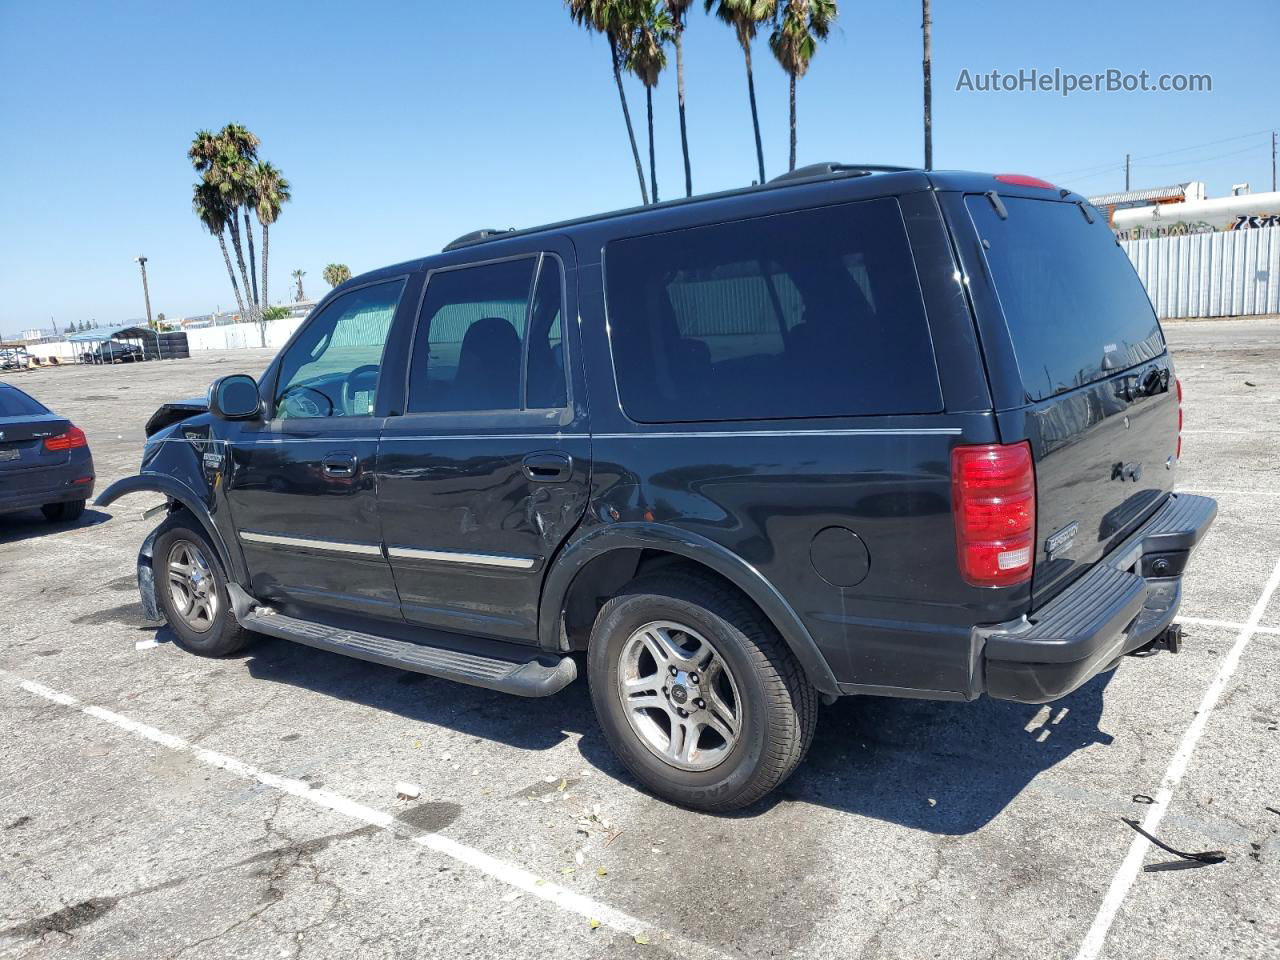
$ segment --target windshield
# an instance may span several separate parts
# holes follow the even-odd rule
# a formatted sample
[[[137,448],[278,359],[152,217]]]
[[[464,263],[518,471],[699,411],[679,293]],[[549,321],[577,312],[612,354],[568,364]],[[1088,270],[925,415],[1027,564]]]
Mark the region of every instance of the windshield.
[[[986,195],[967,196],[968,211],[982,240],[989,269],[1008,326],[1023,383],[1030,400],[1040,400],[1105,377],[1164,353],[1164,340],[1149,299],[1128,258],[1101,217],[1089,221],[1078,204],[1001,196],[1008,217],[1002,219]]]

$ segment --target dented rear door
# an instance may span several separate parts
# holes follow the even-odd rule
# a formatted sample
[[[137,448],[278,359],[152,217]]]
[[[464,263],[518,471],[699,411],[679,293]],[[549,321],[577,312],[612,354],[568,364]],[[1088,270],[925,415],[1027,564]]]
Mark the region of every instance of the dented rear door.
[[[413,624],[534,644],[541,582],[552,557],[581,518],[587,505],[590,449],[584,392],[577,376],[575,257],[570,240],[545,238],[481,244],[429,271],[409,353],[404,410],[386,420],[378,457],[378,510],[404,618]]]

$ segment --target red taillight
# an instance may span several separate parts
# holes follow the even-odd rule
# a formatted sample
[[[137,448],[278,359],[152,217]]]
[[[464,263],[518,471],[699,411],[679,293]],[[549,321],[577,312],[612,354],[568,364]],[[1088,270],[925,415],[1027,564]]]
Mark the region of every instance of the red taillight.
[[[63,451],[87,446],[87,439],[84,433],[80,428],[73,426],[65,433],[44,439],[44,447],[50,451]]]
[[[1178,431],[1175,454],[1175,460],[1180,460],[1182,443],[1183,415],[1182,400],[1183,402],[1183,391],[1181,385],[1180,379],[1175,377],[1176,392],[1178,407]]]
[[[1022,174],[998,174],[993,177],[998,182],[1019,186],[1056,190],[1056,186],[1042,179]]]
[[[992,444],[954,447],[951,458],[953,502],[959,568],[964,579],[975,586],[1010,586],[1030,580],[1033,566],[1036,511],[1034,466],[1029,442],[1007,445]]]

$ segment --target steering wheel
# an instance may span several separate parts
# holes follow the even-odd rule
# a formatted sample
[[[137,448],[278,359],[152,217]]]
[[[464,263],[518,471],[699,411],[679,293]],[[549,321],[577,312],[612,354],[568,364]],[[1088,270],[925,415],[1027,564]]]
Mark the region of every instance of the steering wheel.
[[[353,407],[355,394],[366,391],[359,382],[363,379],[370,379],[367,392],[373,392],[376,388],[379,371],[379,364],[366,364],[353,369],[342,382],[342,409],[345,415],[358,416],[367,415],[370,410],[356,411]]]
[[[333,415],[334,407],[332,399],[323,392],[301,384],[288,387],[281,395],[277,405],[280,410],[286,411],[286,418],[299,418],[328,417]],[[323,400],[324,408],[315,400],[304,394],[312,394]]]

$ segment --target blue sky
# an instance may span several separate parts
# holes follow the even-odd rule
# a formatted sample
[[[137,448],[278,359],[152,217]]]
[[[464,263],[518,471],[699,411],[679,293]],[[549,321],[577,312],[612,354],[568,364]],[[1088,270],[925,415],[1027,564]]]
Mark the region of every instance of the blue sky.
[[[294,197],[271,236],[271,300],[288,295],[290,270],[305,268],[308,295],[325,291],[320,272],[328,261],[347,262],[355,272],[436,251],[447,240],[481,226],[522,226],[633,204],[639,197],[604,41],[572,27],[560,0],[421,0],[415,3],[181,3],[0,0],[0,332],[92,319],[110,323],[144,314],[135,255],[148,255],[153,309],[176,317],[234,304],[217,245],[190,213],[191,170],[184,153],[195,129],[240,121],[263,138],[262,152],[292,180]],[[1280,33],[1280,6],[1272,0],[1077,2],[1068,4],[934,0],[935,167],[1036,173],[1090,194],[1123,187],[1124,152],[1133,153],[1135,187],[1203,178],[1214,196],[1243,181],[1270,188],[1269,128],[1280,127],[1280,60],[1267,48]],[[908,0],[842,0],[839,25],[799,86],[800,159],[920,164],[920,4]],[[742,57],[731,30],[697,11],[687,34],[687,96],[696,192],[743,185],[756,177]],[[1015,71],[1021,67],[1091,72],[1108,68],[1213,74],[1213,93],[987,94],[954,90],[961,69]],[[761,38],[754,55],[769,177],[784,171],[787,159],[787,84]],[[683,192],[673,65],[656,92],[659,185],[666,199]],[[632,115],[644,121],[643,89],[629,81]]]

